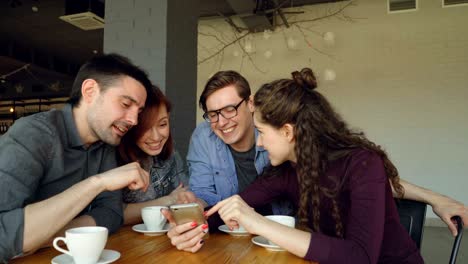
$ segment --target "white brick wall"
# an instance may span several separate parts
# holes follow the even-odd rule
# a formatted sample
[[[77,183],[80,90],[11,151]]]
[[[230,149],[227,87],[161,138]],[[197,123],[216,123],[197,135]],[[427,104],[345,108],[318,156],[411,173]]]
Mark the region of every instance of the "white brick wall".
[[[143,67],[150,75],[150,79],[164,90],[162,85],[166,83],[166,79],[165,70],[158,69],[158,65],[165,65],[166,57],[166,40],[167,8],[165,0],[158,2],[158,8],[155,8],[155,3],[149,0],[127,1],[129,0],[114,0],[106,6],[106,25],[104,33],[104,50],[106,53],[113,52],[121,53],[131,57],[134,63]]]

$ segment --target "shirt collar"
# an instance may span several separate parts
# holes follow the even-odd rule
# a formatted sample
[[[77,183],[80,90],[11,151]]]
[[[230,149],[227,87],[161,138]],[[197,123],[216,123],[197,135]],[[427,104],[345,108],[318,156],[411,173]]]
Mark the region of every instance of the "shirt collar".
[[[86,148],[85,144],[82,141],[79,135],[78,130],[75,123],[75,119],[73,115],[72,108],[73,107],[69,104],[65,104],[65,105],[62,109],[63,114],[64,118],[65,128],[67,132],[68,138],[68,142],[69,146],[75,148],[75,147],[79,147]],[[93,144],[92,143],[93,148],[95,146],[99,146],[103,143],[100,141]]]

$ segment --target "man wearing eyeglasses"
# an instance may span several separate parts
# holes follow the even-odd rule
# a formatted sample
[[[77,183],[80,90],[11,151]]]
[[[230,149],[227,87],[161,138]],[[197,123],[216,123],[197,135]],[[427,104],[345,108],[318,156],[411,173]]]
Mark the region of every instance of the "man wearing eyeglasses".
[[[197,126],[192,135],[187,158],[190,176],[190,188],[207,206],[211,206],[224,199],[242,191],[260,175],[265,167],[269,164],[268,153],[261,147],[256,147],[255,143],[257,132],[254,126],[252,113],[254,109],[252,104],[250,87],[246,79],[238,73],[233,71],[220,71],[209,79],[200,97],[199,104],[205,113],[203,117],[207,121]],[[273,213],[284,214],[289,212],[288,205],[273,205]]]

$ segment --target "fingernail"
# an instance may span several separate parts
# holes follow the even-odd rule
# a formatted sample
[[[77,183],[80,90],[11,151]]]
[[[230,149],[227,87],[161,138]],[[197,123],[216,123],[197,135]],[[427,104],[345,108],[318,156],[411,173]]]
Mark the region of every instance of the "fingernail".
[[[202,238],[199,243],[202,244],[205,242]]]
[[[208,228],[208,225],[207,224],[203,224],[202,227],[203,231],[204,230]]]
[[[198,224],[196,222],[192,222],[191,225],[191,227],[196,227]]]

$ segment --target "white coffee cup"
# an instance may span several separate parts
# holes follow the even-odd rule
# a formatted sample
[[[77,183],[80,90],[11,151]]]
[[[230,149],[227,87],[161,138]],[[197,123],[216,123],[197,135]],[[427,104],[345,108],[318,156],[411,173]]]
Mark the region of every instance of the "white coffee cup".
[[[164,206],[148,206],[150,207],[146,207],[142,208],[141,212],[142,218],[147,230],[150,231],[158,231],[163,229],[165,224],[166,224],[166,219],[162,213],[161,214],[161,209],[165,208],[166,209],[168,208]]]
[[[97,226],[90,226],[88,227],[79,227],[66,230],[65,237],[56,237],[53,242],[53,245],[56,250],[71,256],[76,264],[93,264],[97,263],[106,244],[108,236],[108,228]],[[63,249],[57,243],[62,240],[67,245],[68,251]]]
[[[290,216],[282,215],[269,215],[265,217],[272,221],[294,228],[295,226],[295,218]],[[268,243],[273,246],[279,246],[269,240],[268,239]]]

